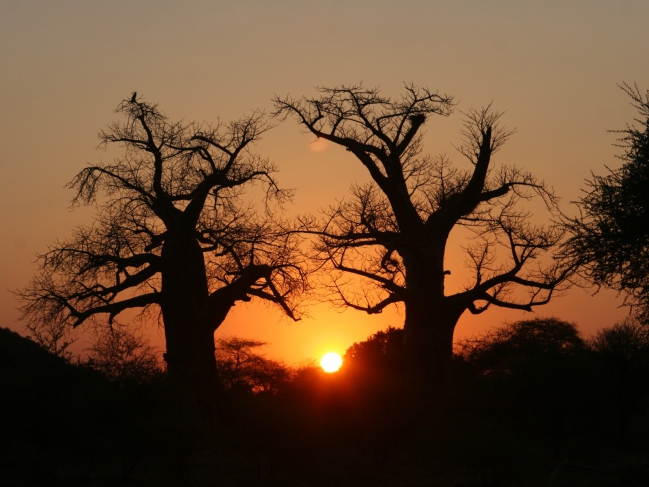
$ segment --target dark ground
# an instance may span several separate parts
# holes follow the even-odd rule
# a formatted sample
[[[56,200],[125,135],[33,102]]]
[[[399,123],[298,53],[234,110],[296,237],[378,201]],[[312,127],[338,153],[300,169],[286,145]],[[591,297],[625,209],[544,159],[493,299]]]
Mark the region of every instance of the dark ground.
[[[202,426],[190,427],[166,408],[163,382],[119,387],[88,367],[70,365],[9,330],[0,329],[0,486],[455,486],[649,486],[649,415],[646,394],[631,402],[620,402],[620,393],[592,357],[550,358],[529,368],[519,363],[517,374],[485,379],[461,359],[456,362],[456,384],[443,399],[410,393],[397,369],[356,366],[329,376],[313,368],[304,369],[274,394],[254,394],[244,391],[225,391],[216,432]],[[629,403],[624,436],[620,435],[620,406]]]

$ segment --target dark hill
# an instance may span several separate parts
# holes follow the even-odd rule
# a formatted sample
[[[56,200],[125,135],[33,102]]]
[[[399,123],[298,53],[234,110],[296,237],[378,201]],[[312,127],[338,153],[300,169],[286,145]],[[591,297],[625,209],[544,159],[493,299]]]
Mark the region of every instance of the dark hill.
[[[47,429],[54,428],[75,418],[80,419],[87,415],[88,410],[102,403],[110,393],[111,386],[101,374],[86,367],[70,364],[63,359],[49,353],[37,344],[6,328],[0,328],[0,409],[3,433],[16,433],[21,437],[30,432],[39,443],[48,440]]]
[[[86,367],[72,364],[48,352],[35,343],[6,328],[0,328],[0,453],[2,457],[0,464],[0,481],[10,481],[9,485],[30,485],[46,479],[51,480],[51,475],[42,476],[48,462],[58,452],[96,451],[97,445],[111,427],[111,421],[97,421],[103,417],[109,418],[111,406],[115,399],[115,388],[99,373]],[[14,484],[18,476],[23,480]]]

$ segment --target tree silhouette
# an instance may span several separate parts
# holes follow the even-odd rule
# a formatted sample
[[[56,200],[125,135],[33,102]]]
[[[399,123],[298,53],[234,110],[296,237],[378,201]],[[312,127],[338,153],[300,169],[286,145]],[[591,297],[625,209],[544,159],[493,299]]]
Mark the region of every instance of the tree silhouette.
[[[100,330],[95,342],[88,350],[88,356],[86,364],[92,368],[101,372],[109,379],[123,386],[131,386],[151,382],[162,375],[163,370],[160,363],[157,351],[148,341],[139,330],[130,330],[124,327],[113,327]]]
[[[407,84],[402,98],[392,99],[381,95],[378,89],[368,89],[359,85],[320,89],[320,97],[296,99],[275,97],[276,116],[294,116],[311,134],[342,146],[367,168],[372,182],[351,187],[351,199],[330,207],[315,232],[320,236],[317,251],[333,273],[332,288],[340,305],[377,314],[388,305],[403,302],[406,311],[404,345],[411,370],[440,384],[448,381],[452,356],[452,338],[457,321],[466,310],[475,314],[482,313],[492,305],[530,311],[533,307],[547,303],[559,284],[568,277],[568,271],[554,262],[533,266],[534,261],[558,244],[563,234],[556,225],[545,227],[534,225],[519,202],[537,195],[550,211],[556,209],[556,200],[550,188],[530,174],[513,167],[493,168],[492,155],[499,150],[513,132],[499,125],[500,114],[489,107],[464,113],[463,145],[458,150],[472,163],[469,172],[454,167],[446,157],[422,156],[422,127],[432,115],[449,116],[454,108],[453,98]],[[473,232],[475,239],[466,247],[467,259],[474,272],[473,282],[460,292],[447,296],[444,287],[444,256],[449,235],[456,226]],[[306,219],[302,222],[313,230],[313,222]]]
[[[631,102],[642,118],[634,120],[641,126],[628,125],[626,129],[614,132],[621,134],[617,145],[625,150],[619,157],[624,163],[620,168],[612,169],[604,176],[593,175],[593,179],[588,181],[586,193],[577,203],[581,212],[581,216],[565,221],[572,234],[565,246],[566,254],[582,267],[582,274],[589,281],[627,293],[627,303],[637,306],[641,316],[645,321],[649,319],[649,265],[647,259],[647,244],[649,240],[649,155],[649,91],[643,96],[636,85],[624,84],[621,88],[631,98]]]
[[[613,398],[616,407],[619,439],[625,440],[629,422],[633,413],[637,411],[643,398],[649,391],[648,383],[649,379],[649,329],[633,319],[627,318],[611,327],[600,330],[590,341],[590,347],[599,354],[604,366],[603,372],[600,379],[605,388]]]
[[[123,101],[115,111],[125,117],[99,133],[102,148],[114,144],[123,147],[124,155],[110,163],[95,164],[84,169],[67,185],[76,191],[73,204],[96,204],[98,213],[93,224],[77,228],[70,239],[56,243],[39,259],[40,270],[27,287],[18,292],[27,326],[34,331],[62,325],[77,327],[84,323],[112,324],[121,312],[137,307],[148,317],[158,317],[165,328],[167,375],[180,390],[178,397],[208,405],[217,380],[213,334],[236,302],[258,298],[278,306],[291,318],[297,318],[297,297],[307,284],[301,268],[296,235],[282,231],[269,202],[283,203],[291,194],[279,188],[273,176],[276,166],[250,149],[271,126],[259,111],[232,123],[205,124],[173,122],[154,105],[134,97]],[[243,196],[247,187],[260,182],[265,190],[265,212],[259,214]]]
[[[277,392],[281,386],[289,382],[291,375],[291,371],[285,364],[265,357],[254,350],[267,344],[259,340],[244,339],[237,337],[225,337],[218,339],[217,344],[216,356],[221,382],[227,390],[237,390],[255,393],[266,392]]]
[[[508,376],[532,371],[537,374],[547,372],[548,364],[560,356],[570,355],[584,347],[584,343],[575,325],[556,318],[536,318],[531,320],[524,320],[505,325],[490,331],[485,335],[477,338],[463,340],[458,343],[456,352],[475,369],[477,373],[487,376]]]
[[[386,330],[379,331],[363,341],[354,343],[346,350],[343,362],[346,369],[352,368],[357,369],[370,369],[379,374],[384,374],[390,372],[400,371],[403,361],[403,328],[388,327]]]

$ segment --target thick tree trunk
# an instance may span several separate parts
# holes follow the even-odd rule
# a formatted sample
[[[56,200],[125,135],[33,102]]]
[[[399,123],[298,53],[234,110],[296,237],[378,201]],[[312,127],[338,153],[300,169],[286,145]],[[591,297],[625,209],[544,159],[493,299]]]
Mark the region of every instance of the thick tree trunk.
[[[417,384],[437,389],[445,387],[451,380],[451,372],[454,329],[465,308],[452,298],[445,296],[444,281],[445,277],[444,262],[445,247],[449,229],[434,232],[435,237],[427,239],[425,234],[419,234],[412,237],[412,241],[418,243],[401,252],[406,270],[406,284],[407,294],[404,301],[406,315],[404,327],[404,347],[407,370]]]
[[[422,382],[436,389],[448,386],[452,378],[452,370],[453,336],[455,327],[463,311],[449,302],[447,298],[441,298],[423,294],[405,301],[406,315],[404,330],[404,346],[407,369],[417,383]]]
[[[214,418],[216,411],[216,399],[218,391],[218,377],[214,352],[214,329],[205,315],[205,311],[209,295],[202,251],[195,240],[181,235],[177,238],[168,238],[163,248],[162,255],[164,263],[162,275],[162,312],[167,350],[165,355],[169,383],[178,406],[190,415],[196,415],[205,419]]]

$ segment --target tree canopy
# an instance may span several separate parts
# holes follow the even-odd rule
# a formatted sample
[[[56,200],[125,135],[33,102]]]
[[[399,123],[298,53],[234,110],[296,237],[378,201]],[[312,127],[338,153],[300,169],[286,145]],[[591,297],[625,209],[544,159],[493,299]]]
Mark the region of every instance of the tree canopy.
[[[35,333],[49,329],[57,332],[62,326],[77,327],[85,323],[110,325],[127,309],[138,309],[160,319],[165,331],[168,372],[184,385],[193,383],[197,376],[212,377],[194,389],[210,388],[216,377],[213,334],[235,303],[258,298],[281,308],[291,318],[298,319],[298,297],[307,287],[297,234],[287,232],[272,208],[291,198],[291,192],[280,188],[274,176],[276,165],[252,151],[252,147],[272,126],[258,110],[236,121],[210,124],[171,120],[155,105],[133,95],[121,103],[115,111],[124,118],[99,133],[100,147],[115,145],[123,148],[123,155],[113,161],[90,165],[77,174],[68,186],[76,192],[72,203],[97,206],[94,223],[76,228],[71,238],[55,243],[39,258],[39,272],[25,289],[18,292],[27,326]],[[256,183],[264,187],[264,211],[258,211],[251,200],[244,199],[245,190]]]
[[[217,344],[216,356],[219,372],[219,378],[226,390],[241,391],[254,393],[267,392],[276,392],[291,379],[292,370],[284,364],[278,361],[270,359],[257,351],[258,348],[263,347],[267,343],[257,340],[240,338],[235,336],[219,338]]]
[[[623,163],[619,168],[607,168],[608,174],[602,176],[593,174],[592,179],[587,181],[583,196],[576,202],[580,210],[579,217],[566,219],[566,224],[572,234],[565,247],[567,256],[582,267],[582,274],[588,281],[611,288],[626,294],[628,304],[633,305],[645,321],[649,320],[649,218],[649,91],[643,96],[636,85],[624,84],[621,88],[631,99],[631,103],[637,110],[640,117],[634,120],[638,125],[629,124],[625,129],[612,131],[621,135],[617,144],[623,151],[618,157]]]
[[[403,302],[406,311],[405,340],[409,360],[420,363],[417,368],[436,368],[434,375],[446,375],[451,361],[453,329],[463,312],[482,313],[492,305],[529,311],[534,307],[547,303],[569,274],[569,270],[551,259],[539,260],[554,250],[564,234],[558,225],[539,226],[531,221],[531,214],[522,207],[522,201],[537,197],[555,214],[557,200],[551,188],[530,173],[512,166],[495,166],[492,157],[514,133],[500,123],[502,114],[489,107],[464,113],[463,141],[458,151],[471,163],[467,171],[456,166],[445,156],[434,157],[423,154],[423,127],[434,115],[449,116],[455,108],[453,97],[410,85],[405,86],[404,95],[395,99],[383,96],[378,89],[359,85],[320,89],[317,98],[275,98],[276,116],[293,116],[308,132],[342,146],[366,168],[371,179],[369,183],[352,185],[350,198],[328,207],[320,221],[303,220],[303,224],[319,236],[316,251],[332,277],[330,287],[339,305],[377,314],[390,305]],[[444,280],[449,271],[443,266],[447,242],[452,229],[462,227],[474,235],[465,248],[468,266],[473,269],[473,278],[462,291],[446,295]]]

